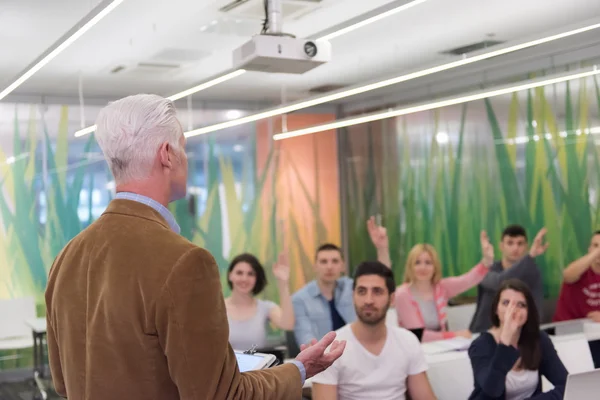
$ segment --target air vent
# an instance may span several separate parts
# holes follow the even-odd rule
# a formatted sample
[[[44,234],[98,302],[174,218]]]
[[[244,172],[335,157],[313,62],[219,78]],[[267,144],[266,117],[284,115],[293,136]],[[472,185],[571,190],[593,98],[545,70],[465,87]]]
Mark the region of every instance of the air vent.
[[[160,63],[150,62],[141,62],[136,66],[139,68],[153,70],[151,69],[160,70],[170,70],[174,69],[179,68],[179,65],[175,64]]]
[[[126,68],[124,65],[120,65],[115,67],[111,70],[110,71],[111,74],[115,74],[120,72]]]
[[[180,65],[171,63],[160,63],[147,61],[128,65],[122,64],[118,65],[110,70],[110,74],[124,74],[130,76],[130,75],[140,77],[155,77],[164,74],[172,74],[180,69]]]
[[[219,9],[219,11],[235,16],[256,20],[263,20],[265,17],[265,7],[264,0],[234,0]],[[291,19],[295,19],[300,16],[304,15],[316,8],[319,7],[323,0],[281,0],[282,12],[284,20]]]
[[[503,41],[489,40],[485,40],[480,42],[464,46],[459,47],[449,50],[441,52],[442,54],[461,55],[470,53],[475,51],[484,49],[489,48],[496,45],[504,43]]]
[[[341,89],[345,87],[344,85],[326,84],[309,89],[309,93],[314,94],[318,94],[325,93]]]
[[[211,55],[211,52],[196,49],[174,48],[165,48],[157,53],[147,61],[156,62],[159,64],[172,64],[195,63]]]

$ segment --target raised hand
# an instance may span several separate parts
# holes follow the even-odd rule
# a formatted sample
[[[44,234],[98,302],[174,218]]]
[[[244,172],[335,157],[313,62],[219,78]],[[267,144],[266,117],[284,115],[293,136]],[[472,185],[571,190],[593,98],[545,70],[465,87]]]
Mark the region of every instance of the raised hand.
[[[515,345],[518,341],[518,337],[520,334],[520,329],[522,325],[521,317],[516,306],[515,302],[511,301],[507,307],[505,311],[504,317],[499,339],[501,343],[508,346]]]
[[[290,268],[288,260],[287,253],[283,252],[279,254],[277,262],[273,266],[273,274],[278,281],[284,283],[289,281],[290,277]]]
[[[387,249],[389,246],[389,241],[386,228],[377,224],[375,220],[375,217],[371,216],[367,222],[367,228],[372,242],[377,249]]]
[[[547,232],[547,228],[542,228],[535,237],[529,252],[530,256],[534,258],[543,254],[547,249],[549,244],[545,242],[545,236]]]
[[[334,341],[336,337],[336,332],[329,332],[319,341],[314,340],[309,344],[300,346],[302,350],[295,359],[304,365],[306,372],[306,379],[310,378],[326,369],[334,363],[343,353],[346,343],[345,341]],[[326,349],[331,345],[329,352],[325,353]]]
[[[482,262],[487,268],[491,267],[494,261],[494,246],[490,243],[488,235],[485,231],[481,231],[480,238],[482,253],[483,255]]]

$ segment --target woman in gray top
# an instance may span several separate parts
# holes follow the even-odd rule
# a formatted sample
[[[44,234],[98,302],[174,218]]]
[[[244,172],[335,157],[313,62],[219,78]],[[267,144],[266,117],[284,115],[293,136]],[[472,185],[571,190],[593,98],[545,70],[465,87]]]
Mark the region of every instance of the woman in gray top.
[[[294,329],[294,315],[289,286],[290,269],[285,254],[281,255],[273,267],[273,273],[277,281],[281,307],[270,301],[258,299],[254,297],[261,293],[267,283],[266,275],[263,267],[255,256],[245,253],[234,258],[230,264],[228,271],[228,284],[232,291],[230,296],[225,299],[227,313],[229,325],[229,342],[235,350],[246,350],[254,346],[265,347],[267,343],[267,323],[270,322],[279,329],[290,330]]]

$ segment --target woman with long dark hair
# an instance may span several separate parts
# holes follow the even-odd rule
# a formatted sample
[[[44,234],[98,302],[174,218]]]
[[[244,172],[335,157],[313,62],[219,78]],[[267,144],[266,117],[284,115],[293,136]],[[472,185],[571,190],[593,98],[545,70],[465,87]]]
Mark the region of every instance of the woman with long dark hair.
[[[533,399],[538,400],[563,399],[564,392],[568,373],[557,353],[549,336],[544,332],[540,331],[538,313],[531,293],[527,285],[519,280],[512,279],[503,282],[493,301],[491,318],[493,327],[487,332],[482,333],[470,346],[469,353],[473,371],[475,388],[468,400],[490,400],[494,399],[513,400]],[[546,377],[554,386],[553,390],[542,394],[541,376]]]
[[[282,253],[273,267],[273,274],[277,281],[280,306],[271,301],[256,298],[267,285],[267,278],[263,266],[256,257],[251,254],[245,253],[237,256],[232,260],[228,269],[227,281],[231,291],[231,295],[225,299],[226,308],[229,325],[229,342],[235,350],[246,350],[254,346],[259,348],[267,346],[267,323],[271,323],[277,328],[284,330],[292,330],[294,326],[294,314],[289,287],[290,269],[286,254]]]

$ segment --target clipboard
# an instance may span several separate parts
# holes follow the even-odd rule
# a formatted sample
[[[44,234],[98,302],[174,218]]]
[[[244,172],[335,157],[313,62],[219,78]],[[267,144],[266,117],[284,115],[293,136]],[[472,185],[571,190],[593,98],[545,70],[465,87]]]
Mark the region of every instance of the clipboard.
[[[260,370],[269,368],[277,364],[277,359],[275,355],[271,354],[260,353],[254,352],[247,352],[234,350],[236,356],[238,367],[240,372],[244,372]]]

